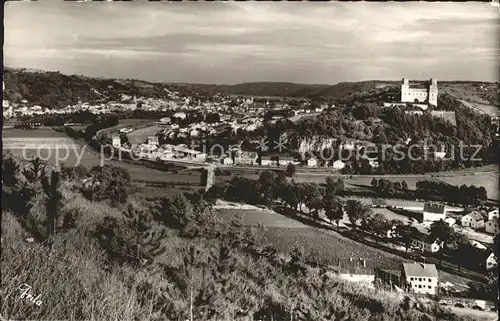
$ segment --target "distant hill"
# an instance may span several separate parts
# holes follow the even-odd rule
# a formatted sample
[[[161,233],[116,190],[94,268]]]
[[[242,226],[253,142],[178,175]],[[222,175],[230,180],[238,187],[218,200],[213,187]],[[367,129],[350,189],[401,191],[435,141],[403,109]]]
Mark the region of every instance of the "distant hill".
[[[201,88],[190,85],[163,84],[131,79],[116,79],[94,78],[77,75],[67,75],[57,72],[47,72],[35,70],[4,68],[3,77],[5,85],[4,99],[14,102],[20,102],[24,99],[31,103],[50,108],[61,108],[79,101],[95,103],[110,100],[120,101],[121,95],[167,98],[170,92],[176,91],[185,96],[196,97],[209,95]]]
[[[310,85],[282,82],[253,82],[251,83],[244,83],[233,85],[221,85],[195,84],[195,85],[212,93],[232,94],[236,94],[258,96],[278,96],[301,97],[307,97],[329,87],[329,85]]]
[[[376,92],[385,87],[399,88],[400,81],[390,81],[376,80],[353,82],[344,82],[333,85],[321,84],[301,84],[285,82],[256,82],[227,85],[173,83],[155,83],[141,80],[127,79],[115,79],[95,78],[78,75],[67,75],[57,72],[50,72],[28,69],[13,69],[5,66],[3,75],[6,88],[4,95],[6,99],[17,103],[26,98],[30,103],[52,108],[60,108],[79,101],[86,102],[98,102],[108,100],[120,100],[121,94],[151,97],[164,98],[168,97],[169,92],[176,91],[182,95],[205,99],[214,94],[262,96],[305,98],[319,98],[339,100],[366,93]],[[440,92],[448,92],[458,98],[476,103],[498,105],[498,84],[482,82],[451,81],[449,82],[438,82]]]
[[[236,94],[258,96],[271,96],[311,98],[344,98],[353,94],[367,92],[379,88],[384,85],[395,85],[399,83],[395,81],[362,81],[358,82],[344,82],[333,85],[328,85],[322,84],[314,85],[280,82],[259,82],[245,83],[233,85],[221,85],[193,84],[209,92],[214,93],[218,92],[224,94]]]

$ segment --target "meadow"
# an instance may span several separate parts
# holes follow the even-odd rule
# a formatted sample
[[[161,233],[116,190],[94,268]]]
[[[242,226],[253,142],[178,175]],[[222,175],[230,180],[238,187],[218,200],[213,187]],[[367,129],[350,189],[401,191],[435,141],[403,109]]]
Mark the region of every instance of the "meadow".
[[[437,178],[441,181],[451,184],[459,186],[463,184],[469,185],[484,186],[487,192],[488,198],[495,200],[500,200],[499,181],[500,177],[498,172],[496,173],[483,173],[479,172],[473,175],[463,176],[453,176],[443,177]]]
[[[135,129],[135,130],[127,134],[127,136],[131,144],[138,144],[147,142],[149,136],[156,136],[157,133],[163,129],[163,127],[155,125],[148,125],[148,126]]]
[[[292,228],[296,229],[309,228],[308,226],[297,221],[277,213],[265,210],[255,209],[217,209],[216,214],[218,217],[229,221],[234,219],[241,220],[248,225],[256,225],[261,224],[262,226],[276,228]]]
[[[454,175],[438,176],[384,176],[377,176],[377,178],[382,178],[394,182],[400,182],[404,180],[407,184],[409,189],[414,190],[416,189],[416,182],[424,180],[429,180],[442,181],[450,184],[459,186],[463,184],[479,186],[484,186],[488,194],[488,198],[495,200],[500,200],[499,189],[499,181],[500,177],[498,172],[494,173],[493,172],[489,173],[479,171],[476,173],[466,172]],[[374,178],[370,176],[353,176],[353,178],[345,177],[339,177],[337,178],[342,178],[347,188],[366,187],[371,187],[371,182]],[[300,173],[293,178],[297,182],[313,182],[321,184],[325,182],[325,177],[331,175],[309,175],[304,173]],[[332,174],[331,176],[336,178],[339,175]]]
[[[357,259],[361,258],[375,261],[377,267],[389,269],[398,269],[401,263],[410,261],[401,257],[360,243],[342,236],[333,230],[327,230],[306,225],[296,220],[271,211],[259,210],[220,209],[216,211],[218,217],[228,221],[234,219],[241,219],[245,225],[254,225],[261,224],[264,228],[264,235],[269,243],[280,252],[288,252],[298,247],[303,248],[307,256],[318,262],[332,265],[337,263],[339,259],[343,259],[350,258]],[[470,280],[459,276],[440,271],[440,281],[445,282],[450,282],[461,285],[466,285]],[[393,213],[394,217],[399,215]]]
[[[3,131],[4,148],[10,151],[14,156],[23,157],[23,151],[29,159],[39,156],[43,160],[51,164],[58,165],[73,166],[78,164],[89,168],[103,164],[108,164],[120,167],[127,168],[133,180],[161,183],[168,183],[175,184],[177,183],[199,185],[200,181],[201,173],[197,171],[186,171],[179,173],[166,172],[131,163],[105,159],[101,162],[100,154],[91,148],[91,147],[80,142],[76,142],[67,137],[64,133],[57,132],[49,128],[42,128],[29,131],[25,130],[11,129]],[[69,146],[69,150],[48,148],[36,149],[8,149],[8,141],[18,144],[32,144],[35,142],[46,143],[50,145],[60,144]]]

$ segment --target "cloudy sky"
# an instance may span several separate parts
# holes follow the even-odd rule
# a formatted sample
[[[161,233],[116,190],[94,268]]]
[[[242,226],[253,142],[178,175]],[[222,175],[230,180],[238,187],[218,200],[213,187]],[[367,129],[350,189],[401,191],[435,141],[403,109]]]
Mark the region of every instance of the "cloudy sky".
[[[9,2],[5,6],[4,66],[61,71],[68,74],[141,79],[156,81],[230,84],[255,81],[285,81],[303,83],[330,84],[345,81],[409,78],[413,79],[464,80],[497,80],[499,73],[499,11],[488,3],[467,2],[463,3],[328,3],[196,2],[167,3],[135,2],[124,3],[88,2],[67,2],[47,0],[35,2]]]

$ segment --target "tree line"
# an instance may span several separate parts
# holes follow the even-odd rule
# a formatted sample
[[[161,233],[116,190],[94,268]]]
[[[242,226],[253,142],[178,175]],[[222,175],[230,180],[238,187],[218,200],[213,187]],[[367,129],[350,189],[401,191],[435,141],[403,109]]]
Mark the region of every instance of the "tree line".
[[[427,199],[431,197],[437,198],[447,202],[465,204],[478,204],[488,199],[487,192],[484,186],[478,186],[470,185],[468,186],[464,184],[460,186],[458,186],[438,181],[425,180],[416,182],[416,188],[415,195],[419,198]]]

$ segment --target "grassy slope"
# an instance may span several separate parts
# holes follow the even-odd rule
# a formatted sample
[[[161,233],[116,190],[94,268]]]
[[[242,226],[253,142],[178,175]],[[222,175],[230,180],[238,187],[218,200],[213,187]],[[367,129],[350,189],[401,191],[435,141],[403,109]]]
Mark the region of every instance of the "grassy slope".
[[[500,116],[500,92],[497,84],[453,83],[446,83],[443,85],[439,85],[440,93],[447,93],[459,99],[467,106],[479,112],[495,116]],[[482,84],[484,88],[480,88]]]
[[[167,308],[187,312],[187,300],[180,297],[175,284],[164,278],[158,270],[148,270],[125,265],[107,265],[105,258],[105,254],[96,242],[94,234],[96,227],[105,217],[120,217],[119,210],[102,203],[91,203],[66,188],[64,193],[66,201],[65,210],[72,210],[78,214],[76,228],[60,232],[55,239],[52,249],[36,243],[28,243],[23,240],[30,235],[19,224],[12,213],[2,214],[2,274],[1,291],[3,299],[0,307],[2,315],[10,319],[65,319],[76,320],[83,319],[106,320],[150,320],[165,316],[161,309],[166,308],[164,298],[175,303]],[[333,307],[337,318],[347,313],[356,320],[372,320],[373,315],[378,315],[380,320],[420,320],[424,314],[437,317],[436,312],[430,307],[418,302],[409,310],[402,310],[400,306],[402,297],[390,292],[372,290],[336,279],[331,290],[320,298],[303,295],[299,299],[303,307],[316,307],[322,312],[327,312],[321,308],[322,304]],[[170,232],[163,242],[167,247],[166,251],[159,259],[173,266],[180,266],[182,262],[181,258],[187,247],[192,241],[181,238]],[[274,285],[263,287],[249,280],[252,285],[247,296],[257,292],[263,297],[272,297],[276,300],[285,303],[281,288]],[[22,282],[31,285],[35,294],[41,294],[42,306],[38,307],[18,299],[18,287]],[[266,268],[266,262],[254,261],[242,255],[240,259],[247,266],[248,272]],[[440,312],[440,320],[459,320],[452,315]],[[312,272],[311,276],[304,281],[310,284],[318,282],[318,277]],[[230,314],[222,320],[235,320],[240,319]],[[237,277],[250,277],[238,273]],[[472,320],[465,316],[462,320]]]

